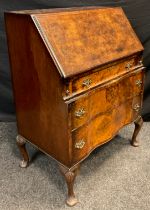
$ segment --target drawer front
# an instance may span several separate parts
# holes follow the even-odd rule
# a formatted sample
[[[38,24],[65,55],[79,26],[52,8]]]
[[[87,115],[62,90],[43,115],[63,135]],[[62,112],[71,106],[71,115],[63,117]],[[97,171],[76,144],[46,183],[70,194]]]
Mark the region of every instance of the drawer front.
[[[92,118],[98,114],[102,114],[108,110],[112,109],[122,103],[131,98],[132,98],[142,92],[143,92],[143,73],[142,71],[132,74],[132,76],[126,77],[121,80],[111,83],[113,84],[109,84],[106,86],[102,87],[92,90],[86,94],[82,97],[75,101],[70,104],[71,110],[71,126],[72,130],[76,129],[82,125],[86,122],[92,119]]]
[[[142,66],[142,62],[138,59],[141,59],[137,57],[133,57],[118,64],[108,67],[104,69],[96,69],[95,72],[91,73],[90,74],[90,75],[83,76],[79,78],[73,79],[70,83],[68,89],[69,87],[69,95],[74,95],[80,93],[98,85],[106,82],[112,79],[122,75],[131,71],[138,66]]]
[[[81,127],[75,131],[72,132],[72,164],[76,163],[88,155],[93,149],[102,144],[113,138],[119,130],[120,128],[136,119],[138,116],[140,112],[141,108],[142,94],[140,95],[135,97],[120,105],[116,108],[96,117],[85,125]]]

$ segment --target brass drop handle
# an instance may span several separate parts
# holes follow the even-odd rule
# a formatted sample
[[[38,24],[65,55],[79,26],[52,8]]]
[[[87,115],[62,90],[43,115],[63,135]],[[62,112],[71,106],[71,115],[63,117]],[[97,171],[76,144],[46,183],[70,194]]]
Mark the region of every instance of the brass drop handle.
[[[75,111],[75,116],[80,118],[81,117],[85,114],[86,110],[85,112],[84,108],[81,108],[77,111]]]
[[[140,87],[141,87],[142,84],[142,80],[138,79],[140,80],[136,80],[135,84]]]
[[[141,59],[138,63],[139,65],[143,65],[143,63]]]
[[[125,67],[125,68],[129,70],[132,66],[132,64],[131,63],[127,63]]]
[[[134,109],[137,113],[140,109],[140,105],[139,104],[135,104],[133,108],[133,111]]]
[[[87,88],[91,85],[92,81],[91,79],[85,79],[82,84],[82,85],[87,87]]]
[[[78,149],[82,149],[84,147],[85,143],[84,139],[81,140],[75,144],[75,148]]]

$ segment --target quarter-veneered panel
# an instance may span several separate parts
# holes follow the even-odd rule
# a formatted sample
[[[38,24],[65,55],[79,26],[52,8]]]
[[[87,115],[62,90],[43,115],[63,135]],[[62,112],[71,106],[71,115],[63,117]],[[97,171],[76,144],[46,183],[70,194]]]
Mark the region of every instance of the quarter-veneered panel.
[[[73,140],[72,149],[72,165],[76,164],[77,162],[82,160],[84,158],[89,155],[92,150],[101,145],[112,139],[114,135],[118,132],[120,128],[137,118],[141,109],[141,104],[142,96],[140,93],[140,95],[133,98],[119,105],[118,107],[111,110],[102,115],[97,116],[97,117],[89,122],[89,123],[73,132],[72,133],[72,142]]]

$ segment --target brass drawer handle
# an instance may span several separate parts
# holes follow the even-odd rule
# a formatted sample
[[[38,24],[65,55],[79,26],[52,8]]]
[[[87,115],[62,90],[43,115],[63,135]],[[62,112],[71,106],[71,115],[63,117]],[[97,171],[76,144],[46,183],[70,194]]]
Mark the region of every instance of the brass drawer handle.
[[[143,65],[143,63],[141,59],[138,63],[139,65]]]
[[[138,79],[140,80],[136,80],[135,84],[140,87],[141,87],[142,84],[142,80]]]
[[[82,84],[84,86],[89,87],[91,85],[92,81],[91,79],[85,79]]]
[[[85,141],[83,139],[81,140],[75,144],[75,148],[78,149],[82,149],[84,147],[85,143]]]
[[[75,116],[78,117],[82,117],[85,113],[85,112],[84,108],[82,108],[77,111],[75,111]]]
[[[135,104],[133,108],[133,111],[134,109],[137,113],[140,109],[140,105],[139,104]]]
[[[127,63],[125,67],[125,68],[129,70],[132,66],[132,64],[131,63]]]

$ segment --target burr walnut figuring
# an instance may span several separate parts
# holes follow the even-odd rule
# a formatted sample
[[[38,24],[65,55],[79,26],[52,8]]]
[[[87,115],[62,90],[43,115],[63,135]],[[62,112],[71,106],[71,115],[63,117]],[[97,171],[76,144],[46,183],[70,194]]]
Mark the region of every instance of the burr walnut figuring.
[[[23,158],[20,167],[27,167],[29,161],[29,157],[25,147],[26,141],[31,143],[48,155],[54,158],[59,163],[61,172],[64,176],[68,187],[67,205],[74,206],[77,202],[73,189],[73,185],[80,163],[97,147],[111,140],[122,127],[132,122],[135,122],[135,128],[131,143],[134,146],[138,146],[137,135],[142,125],[142,118],[140,115],[142,105],[143,89],[144,67],[142,63],[142,57],[143,47],[134,32],[122,9],[118,8],[90,7],[79,8],[57,9],[5,12],[5,17],[11,68],[16,109],[18,132],[17,143]]]

